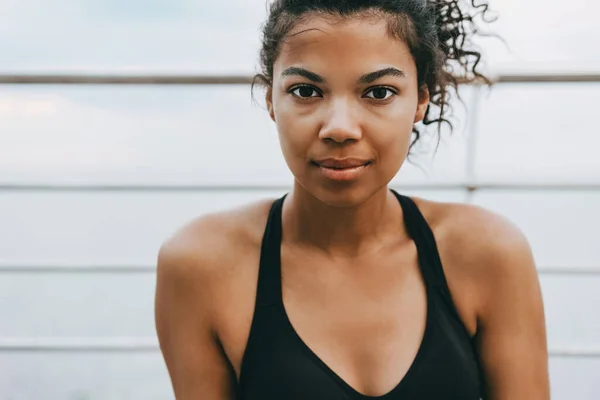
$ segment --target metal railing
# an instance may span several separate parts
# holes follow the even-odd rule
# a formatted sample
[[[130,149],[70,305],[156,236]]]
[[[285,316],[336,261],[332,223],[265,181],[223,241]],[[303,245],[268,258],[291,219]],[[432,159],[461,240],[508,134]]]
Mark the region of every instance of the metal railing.
[[[57,192],[221,192],[244,191],[287,191],[291,189],[290,185],[267,184],[255,185],[214,185],[194,184],[180,185],[153,183],[155,184],[131,184],[127,183],[101,184],[90,184],[86,183],[74,184],[50,183],[0,183],[0,192],[44,192],[48,191]],[[421,191],[436,190],[459,190],[469,192],[474,192],[480,190],[519,191],[600,191],[600,182],[578,183],[558,182],[554,183],[526,182],[521,183],[495,182],[486,183],[423,183],[391,184],[390,187],[401,190]]]
[[[156,272],[156,266],[151,265],[133,264],[112,264],[114,265],[89,264],[85,265],[81,264],[19,264],[13,263],[11,264],[0,264],[0,274],[104,274],[149,274]],[[556,276],[567,275],[590,276],[600,276],[600,267],[578,266],[540,266],[537,272],[541,275]]]
[[[250,84],[254,77],[250,75],[205,75],[147,74],[54,74],[6,74],[0,74],[0,84],[54,84],[97,85],[229,85]],[[567,73],[506,74],[491,76],[490,79],[493,84],[512,83],[596,83],[600,82],[600,73],[575,72]]]
[[[26,353],[31,352],[52,352],[65,353],[82,352],[86,353],[95,352],[99,352],[104,353],[109,352],[124,353],[155,352],[159,351],[159,346],[156,338],[146,337],[128,337],[84,338],[65,337],[61,338],[4,338],[0,339],[0,352]],[[548,349],[550,357],[559,358],[600,358],[600,348],[589,346],[580,346],[572,347],[563,346]]]

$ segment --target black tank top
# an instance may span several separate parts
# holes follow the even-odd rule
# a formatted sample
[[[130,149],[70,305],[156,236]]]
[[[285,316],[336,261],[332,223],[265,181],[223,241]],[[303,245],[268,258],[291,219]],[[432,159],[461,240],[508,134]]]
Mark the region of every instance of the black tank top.
[[[354,399],[403,400],[446,399],[479,400],[481,395],[478,361],[472,341],[455,308],[447,285],[433,233],[414,202],[408,197],[393,192],[401,204],[408,233],[416,245],[420,268],[427,290],[427,309],[426,326],[420,347],[414,360],[408,371],[396,387],[383,396],[365,396],[349,385],[324,363],[300,338],[288,318],[282,300],[280,249],[282,234],[282,207],[285,196],[275,201],[271,208],[262,243],[258,280],[256,304],[248,341],[243,358],[238,389],[240,400],[303,400],[324,399],[331,400]]]

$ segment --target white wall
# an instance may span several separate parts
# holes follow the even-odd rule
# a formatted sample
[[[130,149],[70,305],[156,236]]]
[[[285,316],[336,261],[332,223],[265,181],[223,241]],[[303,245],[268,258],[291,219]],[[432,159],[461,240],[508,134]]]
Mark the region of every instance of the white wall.
[[[253,107],[248,86],[175,87],[3,86],[0,91],[0,184],[37,185],[194,185],[211,189],[196,191],[1,190],[0,200],[0,399],[155,399],[173,398],[168,377],[156,345],[153,318],[154,275],[152,271],[159,243],[179,225],[198,214],[284,193],[291,177],[280,154],[274,128],[258,105]],[[21,0],[0,3],[0,71],[158,71],[251,72],[257,47],[257,26],[265,11],[261,1],[181,2],[101,2]],[[454,136],[445,139],[433,163],[420,159],[428,174],[407,164],[393,183],[464,183],[468,136],[477,131],[475,178],[480,182],[600,183],[600,159],[596,154],[600,141],[594,118],[600,85],[500,85],[478,103],[477,121],[463,117]],[[481,190],[471,200],[507,216],[526,231],[541,271],[549,267],[600,269],[600,191],[511,191]],[[600,69],[600,53],[591,50],[600,39],[591,10],[600,11],[596,3],[583,0],[556,3],[551,9],[540,9],[547,1],[491,2],[500,13],[499,30],[513,48],[513,55],[489,44],[494,70]],[[541,272],[550,347],[554,350],[600,348],[600,275],[551,275]],[[551,364],[553,399],[600,399],[600,358],[552,357]],[[466,193],[459,190],[408,191],[432,199],[466,201]],[[112,272],[57,269],[25,272],[26,267],[113,267]],[[472,104],[473,90],[465,90],[466,104]],[[146,270],[114,271],[136,265]],[[110,351],[89,351],[105,343]]]

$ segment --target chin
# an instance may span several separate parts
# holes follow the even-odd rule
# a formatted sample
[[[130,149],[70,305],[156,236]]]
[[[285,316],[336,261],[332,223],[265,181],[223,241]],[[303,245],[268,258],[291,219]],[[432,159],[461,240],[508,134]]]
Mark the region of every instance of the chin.
[[[355,183],[350,185],[346,184],[342,185],[338,184],[326,185],[317,185],[313,184],[307,185],[301,185],[303,191],[307,192],[310,196],[323,203],[331,207],[346,208],[355,207],[367,201],[375,194],[381,190],[381,188],[369,186],[369,187]]]

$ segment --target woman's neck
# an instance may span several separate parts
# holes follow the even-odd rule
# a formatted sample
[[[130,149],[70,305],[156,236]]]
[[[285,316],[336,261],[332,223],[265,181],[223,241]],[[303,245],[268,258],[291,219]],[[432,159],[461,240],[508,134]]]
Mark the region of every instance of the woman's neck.
[[[284,233],[288,238],[299,244],[316,247],[333,256],[352,257],[369,252],[382,246],[392,237],[397,240],[403,226],[402,210],[396,198],[387,188],[383,188],[361,204],[348,207],[337,207],[326,204],[306,191],[296,183],[294,189],[285,201],[283,213]]]

